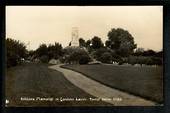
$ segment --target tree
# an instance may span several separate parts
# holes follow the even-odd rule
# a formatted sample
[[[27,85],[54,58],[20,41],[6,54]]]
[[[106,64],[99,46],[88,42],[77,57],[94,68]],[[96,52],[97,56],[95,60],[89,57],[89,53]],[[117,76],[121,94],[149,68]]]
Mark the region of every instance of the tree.
[[[63,48],[61,44],[55,42],[55,46],[54,44],[55,50],[55,57],[57,60],[57,58],[62,56],[63,54]]]
[[[86,47],[86,43],[84,39],[82,38],[80,38],[79,41],[79,46],[82,47]]]
[[[63,55],[62,45],[58,43],[57,44],[56,41],[54,45],[50,44],[48,47],[48,53],[49,59],[55,58],[56,59],[57,59]]]
[[[98,49],[104,46],[101,40],[102,39],[96,36],[94,36],[91,41],[92,43],[92,48],[94,49]]]
[[[89,64],[87,63],[91,61],[91,60],[90,56],[88,54],[84,54],[80,57],[79,64]]]
[[[150,50],[147,50],[143,52],[143,56],[156,56],[156,52],[154,50],[148,49]]]
[[[78,64],[78,63],[81,64],[87,64],[91,59],[87,51],[85,50],[87,49],[76,47],[68,47],[64,49],[65,53],[65,62],[69,63]]]
[[[29,50],[28,52],[28,56],[33,56],[35,53],[35,51],[33,50]]]
[[[161,51],[163,50],[159,51],[156,53],[156,57],[158,57],[162,58],[163,56],[163,51]]]
[[[107,40],[106,39],[105,46],[111,48],[111,41]]]
[[[137,48],[133,54],[135,56],[142,56],[144,51],[144,48]]]
[[[90,39],[86,41],[86,47],[89,53],[91,52],[91,43],[92,41]]]
[[[102,55],[103,54],[106,52],[108,52],[110,51],[106,48],[99,48],[101,49],[97,49],[94,53],[94,58],[98,60],[100,60],[100,58]]]
[[[55,54],[54,56],[55,53],[54,54],[55,51],[55,46],[51,44],[48,46],[48,53],[49,59],[51,59],[55,57]]]
[[[6,58],[7,62],[7,67],[14,66],[18,64],[20,62],[21,58],[26,58],[27,54],[27,52],[25,44],[17,40],[11,39],[12,38],[7,38],[6,41],[7,55],[7,60]]]
[[[40,61],[43,63],[48,63],[49,59],[50,58],[46,55],[43,55],[39,57]]]
[[[116,54],[115,53],[113,50],[105,47],[101,47],[103,48],[100,48],[93,52],[92,56],[97,60],[105,63],[111,63],[111,61],[119,61],[120,58],[121,57]]]
[[[90,39],[86,41],[86,47],[90,47],[91,41]]]
[[[134,42],[134,38],[132,36],[128,31],[121,28],[116,28],[118,29],[112,28],[114,29],[110,29],[112,30],[108,32],[108,39],[105,43],[105,44],[107,47],[112,49],[116,51],[115,52],[121,56],[128,56],[133,53],[133,51],[136,47],[137,46]]]
[[[48,55],[48,48],[46,44],[41,44],[36,51],[36,56],[39,57],[40,57],[44,55]]]
[[[110,52],[105,52],[105,54],[104,52],[100,58],[100,61],[104,63],[111,63],[112,61],[112,56]]]

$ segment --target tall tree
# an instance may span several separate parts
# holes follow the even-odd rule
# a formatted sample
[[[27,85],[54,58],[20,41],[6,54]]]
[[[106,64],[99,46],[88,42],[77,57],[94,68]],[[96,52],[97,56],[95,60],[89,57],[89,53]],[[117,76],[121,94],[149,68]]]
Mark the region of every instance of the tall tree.
[[[134,53],[133,55],[138,56],[142,56],[144,51],[144,48],[137,48]]]
[[[62,45],[58,43],[54,42],[56,43],[54,45],[50,44],[48,47],[48,53],[49,59],[53,58],[57,59],[61,56],[63,55]]]
[[[48,48],[46,44],[41,44],[36,51],[37,58],[38,57],[45,55],[48,55]]]
[[[54,47],[55,45],[55,52],[54,50],[55,54],[55,57],[56,59],[63,55],[63,49],[61,44],[60,43],[56,43],[56,41]]]
[[[92,39],[92,48],[94,49],[98,49],[104,46],[101,40],[102,39],[96,36],[95,35]]]
[[[87,49],[89,53],[92,51],[91,48],[91,40],[90,39],[85,42],[87,44],[85,44]]]
[[[134,38],[132,36],[128,31],[121,28],[116,28],[118,29],[112,28],[114,29],[110,29],[112,30],[108,32],[108,39],[105,43],[106,46],[112,49],[118,54],[122,56],[126,56],[130,55],[137,46],[134,42]]]
[[[84,39],[82,38],[80,38],[79,41],[79,46],[82,47],[86,47],[86,43]]]
[[[156,54],[156,57],[161,57],[162,59],[163,55],[163,50],[160,51],[159,50]]]
[[[6,61],[7,59],[7,65],[8,67],[17,65],[20,61],[21,58],[26,58],[27,54],[27,52],[25,44],[17,40],[11,39],[12,38],[7,38],[6,41],[7,54],[6,58],[7,57]]]
[[[156,52],[154,50],[150,49],[147,50],[143,52],[143,56],[156,56]]]
[[[90,39],[86,41],[86,47],[90,47],[91,43],[91,40]]]

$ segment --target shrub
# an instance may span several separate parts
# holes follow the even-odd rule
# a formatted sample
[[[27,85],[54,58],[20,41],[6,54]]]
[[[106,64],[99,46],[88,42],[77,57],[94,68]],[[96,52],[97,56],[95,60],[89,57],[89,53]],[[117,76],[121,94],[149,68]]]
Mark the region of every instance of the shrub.
[[[39,57],[40,57],[44,55],[48,55],[48,48],[46,44],[41,44],[36,50],[35,52],[38,58]]]
[[[137,57],[133,56],[129,56],[127,62],[132,65],[136,64],[137,62]]]
[[[107,52],[106,52],[100,57],[100,61],[103,63],[111,63],[112,59],[112,57],[111,53]]]
[[[86,64],[91,61],[91,59],[88,53],[84,48],[76,47],[68,47],[70,48],[66,48],[65,51],[65,62],[68,63],[72,63],[79,64],[77,63],[82,64]]]
[[[144,64],[149,65],[154,65],[154,63],[152,59],[151,58],[147,58],[146,61],[146,63]]]
[[[99,49],[98,49],[94,52],[93,53],[94,58],[104,63],[111,63],[111,61],[114,61],[119,62],[121,60],[121,56],[118,55],[118,53],[117,55],[115,51],[109,48],[104,47]],[[107,53],[106,56],[102,55],[106,53]],[[106,58],[104,57],[108,57],[108,59],[104,59]]]
[[[121,58],[120,60],[119,58],[118,65],[122,65],[124,62]]]
[[[158,65],[162,65],[163,63],[163,59],[160,57],[154,57],[150,58],[152,59],[154,64]]]
[[[65,61],[65,57],[59,57],[59,61],[62,63],[66,62]]]
[[[162,65],[162,59],[158,57],[154,57],[144,56],[129,56],[128,59],[127,63],[128,62],[130,64],[135,65],[133,64],[138,64],[143,65],[141,64],[152,65]]]
[[[26,58],[27,53],[26,46],[25,47],[24,43],[21,42],[13,39],[8,38],[7,37],[6,42],[7,55],[6,57],[7,67],[15,66],[15,65],[19,64],[19,63],[21,59],[22,58]]]
[[[97,49],[93,54],[94,54],[94,58],[97,58],[95,59],[100,60],[100,58],[105,52],[109,52],[107,48],[99,48],[101,49]]]
[[[91,60],[89,56],[87,55],[82,55],[79,61],[79,64],[89,64],[87,63],[91,61]]]
[[[7,67],[16,66],[18,64],[18,60],[17,56],[12,56],[14,57],[8,57],[7,60]]]
[[[42,63],[48,63],[49,59],[47,55],[43,55],[39,58]]]

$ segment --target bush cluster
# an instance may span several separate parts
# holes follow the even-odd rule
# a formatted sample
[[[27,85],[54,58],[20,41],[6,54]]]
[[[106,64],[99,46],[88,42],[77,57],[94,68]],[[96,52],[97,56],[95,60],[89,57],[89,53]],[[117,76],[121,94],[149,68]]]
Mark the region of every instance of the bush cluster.
[[[105,42],[105,45],[102,41],[100,37],[96,36],[93,37],[93,38],[86,41],[82,38],[79,39],[79,47],[77,47],[71,46],[71,41],[69,45],[69,46],[63,49],[62,45],[58,43],[46,45],[47,44],[42,44],[34,51],[30,51],[29,54],[29,60],[34,61],[40,61],[47,64],[50,59],[59,59],[62,63],[79,64],[86,64],[91,61],[92,58],[99,61],[103,63],[109,63],[116,62],[120,65],[124,63],[128,63],[133,65],[135,64],[158,65],[162,65],[163,50],[158,52],[151,50],[145,50],[142,48],[137,48],[136,49],[137,45],[134,41],[134,37],[130,34],[128,30],[125,30],[121,28],[113,28],[107,33],[108,38]],[[7,45],[7,65],[9,66],[13,66],[18,64],[21,60],[21,59],[25,58],[26,50],[26,48],[24,44],[17,41],[11,39],[7,39],[6,41]]]
[[[103,62],[104,63],[112,63],[112,57],[111,53],[107,52],[103,53],[99,59],[99,61]]]
[[[86,50],[82,48],[76,47],[69,47],[65,49],[65,62],[71,64],[89,64],[87,63],[91,61],[91,58]]]
[[[142,56],[138,55],[138,56],[131,55],[127,57],[122,57],[117,54],[112,50],[108,48],[99,48],[101,49],[97,49],[96,51],[93,51],[92,56],[97,60],[102,62],[103,63],[109,63],[116,62],[120,65],[121,65],[125,63],[132,64],[130,65],[138,64],[143,65],[141,64],[150,65],[162,65],[162,57],[159,57],[155,55],[151,56],[153,55],[147,56]]]
[[[162,58],[158,57],[152,57],[138,56],[130,56],[126,59],[128,60],[124,62],[126,62],[133,65],[136,64],[138,64],[143,65],[141,64],[150,65],[162,65]]]
[[[92,53],[92,56],[97,60],[102,62],[103,63],[112,63],[113,61],[118,62],[120,61],[121,57],[118,55],[112,50],[111,49],[102,47],[103,48],[98,49]]]
[[[39,60],[43,63],[48,63],[49,59],[50,58],[46,55],[43,55],[39,57]]]
[[[25,47],[24,43],[18,41],[13,39],[7,38],[6,41],[6,46],[7,50],[6,54],[8,55],[6,55],[7,59],[6,57],[7,67],[9,67],[14,66],[20,63],[21,61],[21,59],[26,58],[27,54],[26,45]]]

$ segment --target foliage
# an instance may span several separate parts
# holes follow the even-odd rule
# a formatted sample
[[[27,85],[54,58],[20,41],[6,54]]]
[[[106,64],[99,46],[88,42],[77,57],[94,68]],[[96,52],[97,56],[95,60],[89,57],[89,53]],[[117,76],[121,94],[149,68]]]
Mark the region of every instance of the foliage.
[[[163,56],[163,51],[161,50],[162,51],[158,51],[155,56],[158,57],[162,58]]]
[[[81,48],[69,46],[65,48],[64,49],[63,51],[65,56],[72,54],[74,51],[77,51]]]
[[[140,56],[140,60],[138,57],[130,56],[129,56],[127,60],[127,64],[128,63],[132,65],[137,64],[137,63],[142,64],[143,63],[142,59],[143,60]]]
[[[150,65],[162,65],[162,58],[156,57],[150,57],[146,56],[148,57],[144,56],[129,56],[127,62],[128,63],[134,65],[134,64],[138,64],[143,65],[141,64]]]
[[[58,59],[63,55],[63,51],[62,46],[61,44],[55,42],[55,44],[49,44],[48,46],[45,44],[41,44],[38,48],[34,53],[36,56],[36,58],[39,58],[42,62],[46,63],[51,59]]]
[[[96,36],[94,36],[91,41],[92,45],[93,50],[94,49],[98,49],[102,47],[104,47],[103,42],[102,44],[101,38],[100,38]]]
[[[159,51],[157,52],[151,49],[145,50],[142,48],[137,48],[135,52],[132,54],[135,56],[147,56],[152,57],[150,56],[158,57],[162,57],[163,55],[163,51]]]
[[[91,45],[92,41],[90,39],[86,41],[86,47],[89,53],[93,52],[92,51]]]
[[[90,47],[91,41],[92,40],[87,40],[86,43],[86,47]]]
[[[58,43],[53,44],[55,45],[50,44],[48,47],[48,55],[49,59],[53,59],[52,58],[56,59],[60,58],[63,54],[62,45]]]
[[[121,59],[119,59],[118,65],[123,65],[121,64],[126,63]]]
[[[48,63],[49,59],[50,58],[46,55],[43,55],[39,57],[40,61],[43,63]]]
[[[24,43],[21,42],[10,38],[7,38],[6,41],[7,55],[7,60],[6,58],[7,62],[7,67],[9,67],[17,65],[21,60],[21,58],[26,58],[27,54],[26,45],[25,47]]]
[[[105,44],[107,47],[112,49],[116,51],[115,52],[121,56],[128,56],[133,53],[133,51],[136,47],[137,46],[134,42],[134,39],[131,34],[127,31],[121,28],[116,28],[118,29],[113,28],[112,30],[111,28],[111,32],[110,30],[108,34],[108,39],[105,43]]]
[[[84,39],[82,38],[80,38],[79,41],[79,47],[86,47],[86,43]]]
[[[142,56],[144,51],[144,48],[137,48],[133,54],[133,55],[138,56]]]
[[[155,56],[156,54],[156,52],[150,49],[148,50],[143,52],[143,56]]]
[[[39,57],[40,57],[44,55],[48,55],[48,48],[46,44],[41,44],[36,51],[36,56]]]
[[[105,54],[104,52],[100,58],[100,61],[103,63],[112,63],[112,56],[110,52],[105,52]]]
[[[120,56],[116,54],[113,50],[105,47],[101,47],[103,48],[97,49],[94,53],[93,51],[93,55],[92,55],[95,59],[105,63],[111,63],[111,61],[114,61],[119,62],[121,58]],[[108,56],[110,57],[107,59],[109,61],[104,60],[106,61],[102,60],[105,59],[105,55],[102,55],[104,54],[107,53],[106,55],[109,54]]]
[[[35,51],[31,50],[29,51],[28,52],[28,56],[33,56],[35,53]]]
[[[79,61],[79,64],[89,64],[87,63],[91,61],[91,59],[88,54],[82,54]]]
[[[79,64],[77,63],[82,64],[88,64],[86,63],[90,62],[91,59],[88,53],[85,49],[78,47],[67,47],[69,48],[65,48],[64,52],[65,50],[65,61],[66,63],[70,63]]]
[[[101,49],[97,49],[93,54],[95,55],[93,55],[95,59],[100,60],[100,58],[102,55],[103,54],[106,52],[108,52],[110,51],[106,48],[99,48]]]
[[[112,41],[106,40],[105,45],[106,47],[111,48],[112,48],[111,45],[112,45],[111,42]]]
[[[162,57],[151,57],[151,58],[153,62],[153,64],[160,65],[164,64],[163,63],[163,61]]]

